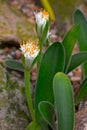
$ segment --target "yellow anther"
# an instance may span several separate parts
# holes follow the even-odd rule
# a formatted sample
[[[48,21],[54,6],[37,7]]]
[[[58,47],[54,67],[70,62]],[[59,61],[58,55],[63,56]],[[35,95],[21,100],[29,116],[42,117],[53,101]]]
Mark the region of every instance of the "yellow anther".
[[[35,55],[33,54],[38,51],[39,51],[39,48],[37,44],[33,41],[30,41],[30,40],[26,43],[22,42],[24,43],[20,45],[21,47],[21,51],[22,49],[23,53],[25,53],[29,54],[29,56]]]

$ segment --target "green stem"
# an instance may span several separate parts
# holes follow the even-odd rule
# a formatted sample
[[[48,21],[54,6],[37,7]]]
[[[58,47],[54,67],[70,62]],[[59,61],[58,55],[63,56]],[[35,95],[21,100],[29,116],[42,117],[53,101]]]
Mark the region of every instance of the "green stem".
[[[27,100],[29,110],[33,121],[35,121],[35,115],[33,107],[31,95],[30,88],[30,73],[26,68],[25,70],[24,76],[25,80],[25,89]]]
[[[38,58],[37,67],[38,72],[39,70],[41,61],[42,55],[42,43],[43,42],[39,41],[40,50]]]
[[[42,55],[42,51],[40,50],[38,58],[37,69],[39,71],[41,60]]]

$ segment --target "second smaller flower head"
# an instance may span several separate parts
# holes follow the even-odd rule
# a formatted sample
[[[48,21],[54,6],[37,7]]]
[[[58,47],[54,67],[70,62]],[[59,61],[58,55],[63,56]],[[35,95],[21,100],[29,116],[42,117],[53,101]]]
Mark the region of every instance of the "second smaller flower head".
[[[48,19],[49,21],[49,13],[44,10],[39,10],[41,11],[35,12],[35,17],[37,25],[38,23],[38,27],[44,26],[43,27],[43,29],[46,23]]]
[[[24,54],[25,62],[25,67],[29,69],[30,69],[34,60],[37,56],[39,53],[39,46],[33,41],[30,40],[28,41],[27,42],[20,45],[23,56]]]
[[[36,26],[36,30],[39,38],[40,40],[42,36],[44,31],[45,27],[48,29],[45,31],[46,35],[48,34],[49,24],[49,14],[48,12],[44,10],[41,10],[36,12],[35,13]],[[47,26],[46,26],[47,22],[48,24]]]

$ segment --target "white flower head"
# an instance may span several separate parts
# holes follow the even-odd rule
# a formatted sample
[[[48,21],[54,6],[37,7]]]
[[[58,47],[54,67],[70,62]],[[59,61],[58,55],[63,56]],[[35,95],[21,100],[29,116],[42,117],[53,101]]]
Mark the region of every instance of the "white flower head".
[[[38,35],[40,38],[41,32],[42,31],[43,31],[47,21],[49,21],[49,13],[48,12],[44,10],[39,10],[41,11],[35,12],[35,17],[37,28]]]
[[[43,29],[46,23],[48,19],[49,21],[49,13],[46,11],[41,9],[39,12],[35,12],[35,16],[36,22],[39,27],[43,26]]]
[[[20,48],[25,58],[25,61],[26,67],[30,68],[34,60],[37,56],[38,55],[40,50],[38,45],[33,41],[29,40],[29,41],[20,45],[21,48]]]

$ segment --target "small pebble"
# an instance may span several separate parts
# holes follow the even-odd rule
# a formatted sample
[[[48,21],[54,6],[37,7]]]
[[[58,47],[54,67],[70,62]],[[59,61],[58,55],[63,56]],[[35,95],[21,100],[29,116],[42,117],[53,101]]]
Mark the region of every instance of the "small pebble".
[[[20,50],[16,50],[15,53],[15,55],[16,59],[20,59],[22,55],[21,51]]]
[[[10,48],[6,47],[5,48],[4,50],[6,54],[10,53]]]
[[[71,81],[73,82],[80,81],[80,77],[71,77]]]
[[[32,79],[34,82],[37,78],[37,76],[36,72],[33,72],[32,75]]]
[[[85,122],[84,127],[85,125],[84,130],[87,130],[87,123],[86,124]]]
[[[70,77],[74,76],[73,75],[73,72],[71,72],[67,75]]]
[[[17,71],[12,71],[12,74],[16,77],[20,78],[21,76],[22,75],[16,72]]]
[[[52,43],[56,41],[58,41],[58,36],[56,34],[51,34],[50,37],[51,44]]]

